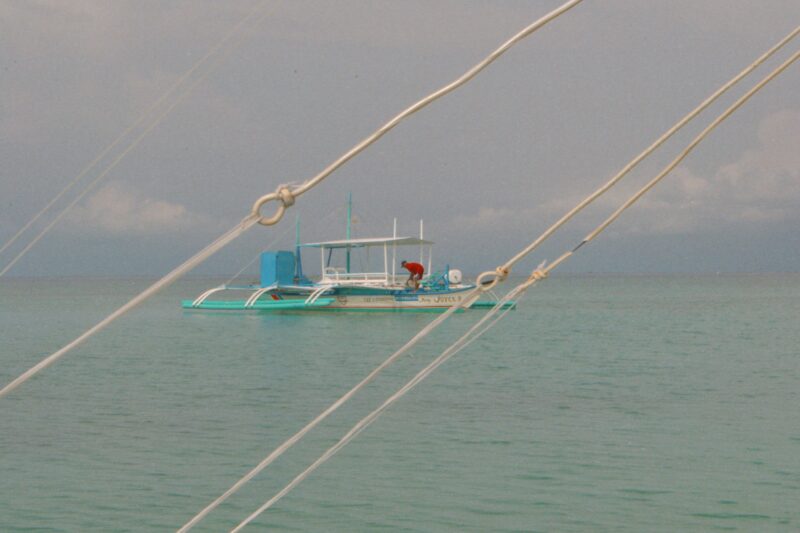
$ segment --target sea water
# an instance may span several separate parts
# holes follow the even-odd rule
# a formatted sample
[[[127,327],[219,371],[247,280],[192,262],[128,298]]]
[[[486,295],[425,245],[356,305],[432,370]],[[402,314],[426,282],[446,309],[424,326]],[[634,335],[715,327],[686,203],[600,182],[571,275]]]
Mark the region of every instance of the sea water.
[[[494,329],[449,361],[250,527],[255,531],[800,531],[800,274],[780,275],[630,276],[554,276],[537,286]],[[178,304],[213,284],[206,279],[178,283],[114,324],[0,401],[0,531],[174,531],[375,367],[435,316],[430,314],[201,312],[183,311]],[[93,325],[146,286],[147,280],[3,280],[0,284],[0,382],[4,384]],[[271,497],[359,420],[418,371],[485,311],[458,314],[203,521],[195,531],[227,531]]]

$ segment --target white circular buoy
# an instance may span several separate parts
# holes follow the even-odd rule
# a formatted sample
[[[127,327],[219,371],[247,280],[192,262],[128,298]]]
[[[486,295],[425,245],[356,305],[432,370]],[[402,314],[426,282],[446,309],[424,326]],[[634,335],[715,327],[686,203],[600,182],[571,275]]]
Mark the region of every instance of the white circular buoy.
[[[448,275],[448,279],[449,283],[453,284],[457,284],[461,283],[463,277],[461,271],[457,269],[450,269]]]

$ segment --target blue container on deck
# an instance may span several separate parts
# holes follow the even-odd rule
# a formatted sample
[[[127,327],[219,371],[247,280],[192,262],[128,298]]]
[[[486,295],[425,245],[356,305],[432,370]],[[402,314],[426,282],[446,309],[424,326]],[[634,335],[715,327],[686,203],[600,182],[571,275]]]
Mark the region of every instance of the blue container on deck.
[[[294,283],[295,271],[295,257],[293,253],[288,251],[279,251],[275,252],[262,252],[260,261],[261,267],[261,286],[264,287],[275,284],[284,285],[291,285]]]

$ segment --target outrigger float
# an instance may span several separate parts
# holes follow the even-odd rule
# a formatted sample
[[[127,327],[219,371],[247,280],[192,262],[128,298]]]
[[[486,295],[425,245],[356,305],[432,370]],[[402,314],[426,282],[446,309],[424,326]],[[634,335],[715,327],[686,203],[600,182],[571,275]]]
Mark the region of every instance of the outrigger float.
[[[420,262],[423,263],[427,249],[427,272],[430,272],[433,242],[422,239],[422,222],[420,222],[420,237],[401,237],[395,236],[384,238],[367,238],[296,244],[295,251],[265,251],[260,256],[260,283],[240,286],[226,284],[209,289],[193,300],[183,300],[182,307],[186,309],[205,310],[239,310],[273,311],[290,310],[352,311],[443,311],[455,305],[462,309],[491,308],[498,299],[492,294],[494,301],[480,299],[484,293],[474,293],[475,284],[463,282],[461,271],[448,266],[423,278],[417,288],[407,285],[407,275],[396,273],[397,247],[419,247]],[[382,251],[383,271],[356,271],[351,268],[351,253],[357,250],[366,255],[367,265],[372,250]],[[321,261],[321,276],[315,281],[303,275],[301,249],[319,248]],[[344,267],[331,266],[335,251],[339,253],[344,252]],[[245,299],[210,299],[211,296],[243,294],[247,293]],[[515,302],[508,302],[505,306],[515,308]]]

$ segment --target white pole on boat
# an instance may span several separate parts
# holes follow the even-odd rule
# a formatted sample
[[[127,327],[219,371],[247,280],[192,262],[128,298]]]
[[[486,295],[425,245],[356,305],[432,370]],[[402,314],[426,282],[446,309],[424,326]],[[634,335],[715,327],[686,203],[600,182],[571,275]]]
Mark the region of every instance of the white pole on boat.
[[[351,239],[352,207],[352,192],[348,193],[347,214],[346,237],[348,241]],[[351,268],[351,248],[348,244],[346,251],[346,272],[350,274]]]
[[[428,249],[429,252],[428,259],[427,271],[429,275],[431,274],[432,270],[431,271],[432,265],[432,244]]]
[[[424,263],[424,248],[422,243],[420,243],[420,264]],[[423,221],[424,220],[420,219],[420,240],[423,240],[424,236],[423,225]]]
[[[294,280],[296,284],[300,282],[303,277],[300,241],[300,218],[299,213],[296,217],[295,238],[295,278]]]
[[[388,245],[385,241],[384,244],[384,266],[385,282],[388,286],[388,271],[389,273],[388,266]]]
[[[392,264],[392,283],[395,283],[396,279],[396,243],[397,242],[393,243]],[[395,217],[393,221],[393,238],[396,239],[397,235],[397,218]]]

